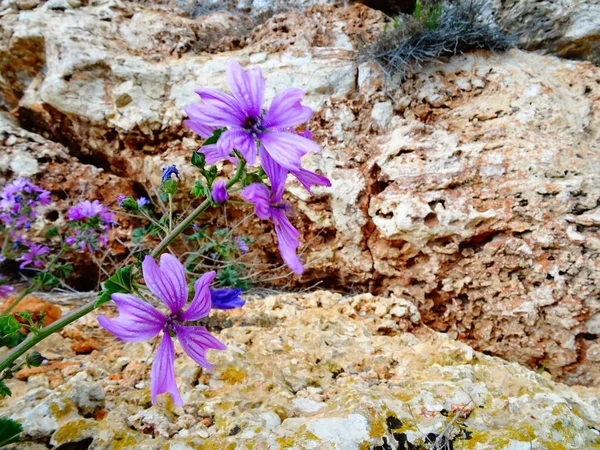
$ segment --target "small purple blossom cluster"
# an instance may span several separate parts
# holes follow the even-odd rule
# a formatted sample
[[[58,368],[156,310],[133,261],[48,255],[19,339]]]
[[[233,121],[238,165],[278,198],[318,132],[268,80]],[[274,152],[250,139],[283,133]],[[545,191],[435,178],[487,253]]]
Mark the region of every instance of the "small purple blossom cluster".
[[[85,200],[70,208],[68,212],[69,226],[71,229],[70,236],[64,241],[80,252],[88,251],[94,253],[98,247],[107,245],[107,237],[110,226],[113,222],[114,214],[105,206],[97,200],[91,201]]]
[[[301,167],[301,159],[305,154],[320,152],[320,147],[313,140],[309,131],[295,133],[294,128],[307,122],[313,114],[312,109],[301,104],[304,91],[294,88],[285,89],[275,97],[267,110],[263,109],[265,97],[265,80],[259,68],[253,68],[246,72],[239,63],[233,61],[228,64],[226,76],[231,95],[211,88],[199,88],[194,91],[200,96],[202,103],[191,104],[185,110],[189,117],[184,123],[203,138],[209,138],[216,129],[226,129],[215,144],[205,145],[198,151],[204,154],[206,163],[213,164],[225,159],[237,165],[239,161],[234,150],[250,165],[257,165],[257,157],[270,182],[270,187],[260,183],[249,184],[242,192],[242,197],[255,205],[255,213],[260,219],[272,221],[278,238],[279,249],[285,263],[297,274],[303,273],[304,267],[296,253],[299,243],[300,234],[286,217],[291,207],[282,199],[287,175],[292,173],[311,194],[311,186],[332,186],[326,177]],[[215,202],[227,201],[228,196],[224,186],[218,185],[213,189],[212,197]]]
[[[47,206],[50,202],[50,192],[35,185],[23,178],[19,178],[11,183],[6,185],[0,194],[0,220],[6,228],[14,232],[30,228],[32,223],[38,215],[37,207],[42,206]]]

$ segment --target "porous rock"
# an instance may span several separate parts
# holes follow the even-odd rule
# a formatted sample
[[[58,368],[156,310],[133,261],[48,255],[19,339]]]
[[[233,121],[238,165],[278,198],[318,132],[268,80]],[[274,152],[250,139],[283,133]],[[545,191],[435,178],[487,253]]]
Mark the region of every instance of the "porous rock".
[[[209,351],[208,358],[215,366],[213,371],[200,370],[178,347],[175,371],[185,405],[177,408],[166,394],[159,396],[156,404],[150,407],[148,383],[151,357],[140,343],[109,342],[96,357],[78,356],[84,367],[93,367],[94,375],[82,373],[48,398],[56,400],[73,397],[67,393],[79,383],[90,387],[100,385],[107,394],[101,405],[104,412],[87,418],[76,410],[59,420],[50,415],[53,424],[34,434],[39,440],[49,439],[53,446],[85,442],[90,450],[109,448],[116,443],[121,448],[152,449],[223,448],[359,450],[381,448],[429,448],[435,442],[457,449],[562,448],[593,448],[600,443],[595,427],[600,421],[600,406],[597,389],[585,388],[572,389],[524,367],[476,352],[471,347],[424,327],[406,302],[399,298],[383,298],[364,295],[349,297],[323,291],[303,295],[289,294],[250,300],[243,309],[213,314],[209,327],[228,322],[230,326],[214,333],[229,347],[226,351]],[[128,369],[115,362],[136,354],[143,358],[136,370],[146,383],[128,384],[120,376]],[[24,418],[16,412],[30,410],[33,391],[18,400],[9,410],[0,408],[2,415]],[[391,319],[405,332],[391,332],[378,326]],[[404,315],[391,314],[392,309],[405,305]],[[112,309],[104,306],[100,313],[115,314]],[[394,306],[372,309],[373,303]],[[96,335],[98,329],[88,328],[85,332]]]
[[[186,162],[201,142],[181,126],[182,106],[197,99],[192,89],[199,84],[226,90],[224,70],[229,59],[262,69],[266,77],[268,101],[281,89],[294,85],[307,90],[306,103],[315,109],[315,116],[309,125],[324,152],[304,158],[307,168],[320,171],[332,180],[332,189],[316,188],[312,198],[296,183],[289,190],[303,242],[300,249],[308,270],[298,284],[324,282],[326,286],[401,297],[415,304],[427,326],[450,333],[480,350],[550,372],[560,381],[593,385],[600,383],[596,342],[600,275],[598,227],[600,156],[600,69],[590,63],[574,62],[517,50],[501,54],[475,52],[424,66],[404,80],[387,80],[373,63],[356,61],[360,47],[382,33],[386,18],[364,6],[313,6],[301,13],[290,11],[273,16],[234,46],[210,48],[176,44],[179,31],[187,43],[195,40],[183,30],[193,27],[196,39],[211,40],[210,14],[194,22],[165,8],[105,1],[67,10],[7,10],[2,17],[0,98],[23,127],[40,133],[78,163],[66,174],[63,166],[53,166],[34,154],[39,145],[17,155],[10,140],[11,159],[0,157],[2,172],[36,173],[57,196],[63,187],[114,204],[118,194],[133,194],[133,185],[150,193],[159,182],[161,167],[171,163],[183,168],[183,188],[192,186],[197,173]],[[280,260],[272,227],[254,218],[245,221],[239,232],[256,239],[250,257],[276,264]],[[234,30],[239,18],[222,19],[218,35]],[[234,210],[240,219],[251,212]],[[158,44],[148,49],[151,34]]]

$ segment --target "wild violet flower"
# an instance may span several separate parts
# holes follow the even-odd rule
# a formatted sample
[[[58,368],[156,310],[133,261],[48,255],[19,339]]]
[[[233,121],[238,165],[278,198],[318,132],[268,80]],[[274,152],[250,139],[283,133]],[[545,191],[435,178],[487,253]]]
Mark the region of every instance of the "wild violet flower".
[[[163,183],[167,180],[171,179],[172,175],[175,175],[178,180],[180,180],[179,173],[179,172],[175,165],[169,165],[171,166],[164,167],[162,170],[162,174],[161,183]]]
[[[114,214],[105,206],[96,199],[92,202],[85,200],[74,206],[69,209],[68,214],[70,232],[70,236],[66,238],[65,242],[70,245],[76,247],[78,252],[95,252],[99,246],[107,246],[107,233],[113,221]]]
[[[91,218],[95,216],[107,223],[111,221],[114,215],[109,209],[97,200],[90,202],[88,199],[70,208],[68,212],[68,220],[79,220]]]
[[[149,199],[143,196],[136,200],[136,202],[139,208],[142,208],[150,204],[151,203]]]
[[[226,289],[210,289],[211,297],[211,305],[213,309],[220,309],[224,310],[237,308],[241,307],[245,304],[245,300],[239,296],[243,290],[241,288],[233,289],[224,288]]]
[[[44,266],[44,260],[40,257],[50,252],[50,248],[46,246],[35,244],[31,244],[28,252],[24,253],[17,261],[21,261],[20,270],[31,264],[38,268]]]
[[[234,236],[234,241],[242,253],[242,254],[246,254],[249,250],[249,248],[247,242],[243,239],[236,236],[235,238]]]
[[[129,197],[125,195],[119,195],[117,198],[117,202],[119,207],[123,207],[123,202]]]
[[[214,202],[219,203],[224,203],[229,199],[229,195],[226,188],[226,182],[223,180],[218,180],[213,183],[212,191],[211,195]]]
[[[164,302],[171,312],[164,314],[148,303],[132,295],[115,293],[111,296],[119,311],[119,316],[113,320],[101,315],[98,319],[100,325],[115,336],[127,342],[137,342],[153,338],[163,331],[163,336],[152,366],[151,375],[151,400],[155,403],[157,395],[168,392],[176,405],[184,405],[177,387],[174,372],[175,348],[171,337],[177,337],[183,349],[196,363],[209,370],[213,367],[206,359],[205,354],[208,349],[225,350],[226,346],[209,333],[205,327],[193,325],[193,322],[205,317],[209,314],[212,304],[209,286],[215,276],[215,272],[208,272],[194,283],[195,294],[188,308],[184,310],[188,297],[188,289],[184,267],[173,255],[166,253],[160,257],[160,267],[151,256],[146,256],[142,264],[142,271],[145,282],[150,291]]]
[[[0,220],[8,227],[18,230],[30,228],[32,221],[37,217],[38,213],[36,209],[40,206],[47,206],[50,202],[50,192],[35,185],[23,178],[19,178],[11,183],[6,185],[0,194]]]
[[[211,88],[199,88],[195,90],[202,100],[202,104],[192,104],[184,109],[191,119],[185,121],[186,125],[204,137],[208,135],[210,129],[227,128],[215,144],[202,147],[199,151],[205,154],[207,164],[213,164],[222,159],[228,159],[233,150],[237,149],[251,166],[256,162],[257,140],[277,164],[289,170],[300,170],[300,157],[309,152],[320,152],[320,147],[314,142],[287,130],[308,121],[312,114],[312,109],[301,104],[301,99],[304,95],[304,91],[294,88],[284,90],[274,98],[268,110],[263,110],[265,87],[264,78],[259,68],[254,68],[246,72],[239,63],[232,61],[227,66],[226,75],[231,94],[227,94]]]

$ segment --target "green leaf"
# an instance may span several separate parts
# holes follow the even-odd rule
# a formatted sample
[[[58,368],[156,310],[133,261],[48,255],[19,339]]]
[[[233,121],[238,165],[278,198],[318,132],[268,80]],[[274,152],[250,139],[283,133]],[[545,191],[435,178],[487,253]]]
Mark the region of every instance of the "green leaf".
[[[19,441],[19,434],[23,431],[23,427],[17,422],[11,419],[7,418],[0,418],[0,447]]]
[[[0,347],[5,346],[11,348],[15,347],[25,340],[27,338],[27,334],[21,333],[22,332],[18,332],[16,333],[6,337],[0,337]]]
[[[205,140],[203,144],[202,143],[202,147],[209,145],[216,144],[218,140],[221,135],[225,130],[226,129],[218,129],[214,131],[212,136]]]
[[[21,327],[21,325],[12,314],[7,316],[0,316],[0,338],[5,338],[10,336],[16,333]]]
[[[54,226],[53,226],[45,232],[45,236],[49,238],[54,237],[59,235],[59,231],[58,227]]]
[[[0,380],[0,397],[4,397],[11,396],[12,394],[11,390],[8,387],[3,380]]]
[[[34,279],[34,283],[38,284],[42,287],[51,287],[55,286],[60,285],[60,280],[51,274],[47,272],[39,272]]]
[[[134,211],[139,209],[139,207],[136,201],[136,200],[132,198],[134,197],[128,196],[121,202],[121,206],[124,210],[129,211]]]
[[[71,263],[68,263],[57,266],[55,270],[61,278],[65,279],[69,277],[73,271],[73,267]]]
[[[148,232],[148,230],[144,227],[138,227],[140,228],[135,228],[132,233],[132,241],[135,245],[136,244],[140,243],[144,238]]]
[[[132,266],[126,266],[117,270],[109,279],[104,282],[103,289],[99,294],[97,301],[96,299],[95,308],[109,301],[113,293],[133,293],[132,284]]]
[[[196,181],[195,184],[190,193],[196,197],[197,199],[201,196],[203,197],[207,196],[207,191],[204,185],[200,181]]]
[[[16,315],[24,319],[29,323],[31,323],[32,322],[33,314],[28,312],[23,311],[16,314]]]

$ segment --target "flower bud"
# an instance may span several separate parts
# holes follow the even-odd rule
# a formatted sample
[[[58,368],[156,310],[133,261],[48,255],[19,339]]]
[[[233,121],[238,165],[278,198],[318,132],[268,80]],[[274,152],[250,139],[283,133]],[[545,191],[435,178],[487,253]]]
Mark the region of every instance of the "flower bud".
[[[226,184],[224,180],[217,180],[213,185],[212,193],[211,193],[213,201],[217,203],[222,203],[226,202],[229,198],[229,196],[226,188]]]
[[[37,367],[41,366],[45,359],[39,352],[35,351],[34,351],[27,356],[27,364],[32,367]]]

